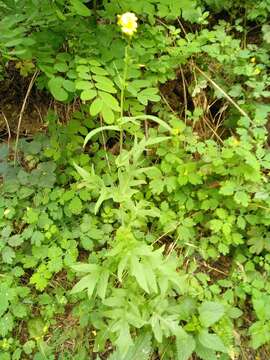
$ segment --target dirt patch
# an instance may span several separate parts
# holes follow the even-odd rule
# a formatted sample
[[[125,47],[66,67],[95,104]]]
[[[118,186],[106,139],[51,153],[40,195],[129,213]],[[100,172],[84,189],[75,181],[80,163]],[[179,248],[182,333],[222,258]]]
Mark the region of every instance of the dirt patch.
[[[0,82],[0,136],[2,139],[10,133],[11,137],[13,137],[17,134],[18,122],[19,117],[26,94],[33,75],[31,75],[23,78],[12,63],[7,70],[6,78]],[[34,85],[28,98],[22,120],[20,129],[20,133],[27,136],[32,135],[42,130],[44,122],[44,118],[47,114],[47,110],[50,104],[51,99],[42,92],[38,90],[36,86]]]

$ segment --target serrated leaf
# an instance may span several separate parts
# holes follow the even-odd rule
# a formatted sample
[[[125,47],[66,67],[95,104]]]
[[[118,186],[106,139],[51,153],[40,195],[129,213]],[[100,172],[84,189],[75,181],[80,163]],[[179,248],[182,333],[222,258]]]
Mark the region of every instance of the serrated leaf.
[[[240,317],[243,313],[241,310],[235,307],[230,307],[227,311],[228,316],[232,318],[232,319],[236,319]]]
[[[35,347],[36,347],[36,342],[32,340],[28,340],[30,341],[25,342],[23,346],[23,351],[28,355],[30,355]]]
[[[22,304],[16,304],[16,305],[12,307],[12,311],[13,315],[19,318],[22,318],[26,316],[27,314],[27,307],[26,305],[21,303]]]
[[[217,233],[218,232],[222,229],[223,223],[224,222],[218,219],[212,219],[210,222],[210,228],[213,232]]]
[[[150,320],[150,324],[156,340],[160,343],[162,342],[163,334],[163,332],[161,328],[159,318],[158,319],[157,315],[153,315]]]
[[[218,321],[225,313],[225,309],[223,305],[219,303],[207,301],[202,304],[199,308],[199,316],[201,324],[205,327],[209,327]]]
[[[143,332],[140,336],[135,339],[134,343],[129,349],[126,355],[122,356],[119,351],[115,351],[109,358],[108,360],[150,360],[151,352],[152,352],[151,339],[152,338],[150,333],[148,331],[147,333]]]
[[[2,254],[1,252],[3,262],[8,264],[12,264],[13,260],[14,259],[16,255],[14,251],[11,247],[7,246],[5,246],[2,251]]]
[[[152,190],[153,194],[157,194],[157,195],[161,194],[164,188],[165,184],[162,178],[158,178],[160,179],[155,179],[150,182],[150,189]]]
[[[182,0],[181,3],[182,17],[186,20],[192,22],[196,22],[202,15],[201,11],[201,7],[198,7],[196,1],[192,0]]]
[[[32,235],[31,239],[31,243],[37,245],[35,246],[40,246],[44,239],[44,237],[43,233],[39,231],[35,231]]]
[[[211,334],[206,330],[201,330],[198,336],[198,339],[201,344],[205,347],[209,349],[226,353],[228,352],[222,341],[219,336],[218,336],[215,334]]]
[[[176,360],[188,360],[191,356],[195,349],[196,345],[195,341],[192,335],[185,334],[187,335],[185,336],[179,336],[176,338],[176,342],[177,356]]]
[[[26,187],[21,187],[18,194],[20,198],[20,199],[24,199],[30,196],[34,193],[34,189]]]
[[[97,294],[103,301],[105,298],[108,285],[109,275],[109,271],[107,270],[103,270],[100,275],[98,284],[97,289]]]
[[[97,280],[97,277],[92,274],[88,275],[87,275],[81,278],[77,284],[72,288],[71,293],[71,294],[75,294],[83,291],[87,289],[89,291],[90,288],[90,293],[93,293]]]
[[[20,245],[24,242],[24,238],[20,235],[18,234],[14,234],[16,235],[11,236],[8,241],[8,244],[12,247],[16,247]]]
[[[14,322],[14,318],[10,312],[8,312],[8,313],[1,317],[0,320],[0,335],[1,337],[5,337],[13,328]]]
[[[270,296],[265,294],[260,294],[262,295],[258,298],[254,298],[252,299],[253,307],[259,320],[263,320],[262,321],[266,320],[270,320],[270,309],[268,305],[270,300]]]
[[[118,265],[117,276],[120,282],[122,282],[122,278],[124,270],[126,269],[128,261],[128,257],[123,257],[119,263]]]
[[[160,100],[160,96],[158,94],[157,96],[158,90],[157,88],[147,88],[138,93],[137,96],[138,100],[144,105],[147,105],[148,101],[151,101],[156,102]]]
[[[244,191],[237,191],[234,196],[234,199],[237,204],[241,204],[242,206],[247,207],[249,203],[250,199],[249,195]]]
[[[148,360],[150,357],[152,350],[151,342],[152,338],[152,336],[148,331],[147,333],[143,333],[135,340],[134,344],[128,352],[127,355],[127,359],[125,360]]]
[[[30,336],[30,338],[41,338],[44,333],[44,327],[45,325],[42,319],[38,317],[39,318],[34,318],[29,320],[27,324],[28,331]]]
[[[149,289],[147,282],[147,280],[145,274],[145,270],[143,266],[136,256],[132,256],[131,259],[131,273],[136,279],[141,288],[148,293],[150,292]]]
[[[72,213],[77,215],[81,213],[82,209],[82,203],[79,197],[74,197],[69,204],[69,209]]]
[[[0,316],[1,318],[4,313],[5,313],[9,306],[9,299],[8,292],[2,287],[1,286],[1,291],[0,308]]]
[[[251,325],[249,329],[249,333],[251,336],[251,345],[253,349],[257,349],[261,346],[265,344],[268,344],[270,340],[270,329],[269,322],[265,322],[264,320],[262,321],[257,321]]]
[[[195,350],[197,355],[198,355],[200,359],[205,360],[218,360],[215,351],[205,347],[198,341],[197,340],[196,346],[196,350]]]
[[[148,285],[154,293],[156,293],[158,292],[158,288],[157,283],[156,276],[150,265],[147,264],[144,266],[145,270],[145,274],[146,280],[148,284]]]
[[[127,353],[130,347],[133,343],[132,344],[132,339],[130,335],[130,330],[128,322],[124,320],[121,320],[120,319],[118,329],[119,327],[119,335],[115,342],[118,348],[121,355],[121,356],[125,356]]]
[[[220,193],[221,194],[226,196],[233,195],[234,192],[236,188],[236,184],[234,182],[230,181],[225,181],[222,185],[219,191]]]

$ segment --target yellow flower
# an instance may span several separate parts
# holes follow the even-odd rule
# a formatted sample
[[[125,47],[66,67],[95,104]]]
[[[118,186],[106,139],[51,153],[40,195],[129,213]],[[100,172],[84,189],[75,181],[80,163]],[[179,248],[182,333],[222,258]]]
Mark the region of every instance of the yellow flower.
[[[5,209],[4,214],[6,216],[10,213],[11,209]]]
[[[128,12],[121,15],[118,15],[118,25],[121,26],[121,29],[123,33],[129,36],[132,36],[136,31],[138,26],[137,24],[137,20],[138,20],[135,14],[133,13]]]
[[[232,141],[232,145],[234,146],[238,146],[240,143],[240,141],[236,138],[234,137]]]
[[[257,67],[256,67],[253,73],[255,75],[257,75],[261,73],[261,69]]]
[[[172,131],[172,132],[174,135],[178,135],[180,132],[181,131],[177,128],[173,128]]]

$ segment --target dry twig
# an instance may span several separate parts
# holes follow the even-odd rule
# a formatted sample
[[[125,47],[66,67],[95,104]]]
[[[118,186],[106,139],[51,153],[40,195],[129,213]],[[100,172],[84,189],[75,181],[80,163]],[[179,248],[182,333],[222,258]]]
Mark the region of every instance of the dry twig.
[[[183,90],[184,99],[185,115],[184,114],[185,118],[185,123],[186,125],[187,115],[187,111],[188,107],[187,100],[187,92],[185,79],[182,67],[180,67],[181,76],[182,80]]]
[[[16,138],[14,152],[14,165],[16,162],[17,158],[18,144],[20,133],[20,131],[22,120],[26,106],[27,102],[29,96],[35,80],[39,73],[39,70],[36,70],[32,77],[30,82],[24,99],[19,116],[19,118],[17,128]]]
[[[3,111],[2,113],[3,117],[6,124],[6,126],[8,134],[8,149],[10,145],[11,134],[10,127],[7,119]]]
[[[219,91],[220,91],[227,100],[238,110],[240,114],[247,118],[251,123],[252,121],[247,113],[231,98],[220,86],[203,71],[197,66],[194,63],[193,65],[198,72],[208,81]]]

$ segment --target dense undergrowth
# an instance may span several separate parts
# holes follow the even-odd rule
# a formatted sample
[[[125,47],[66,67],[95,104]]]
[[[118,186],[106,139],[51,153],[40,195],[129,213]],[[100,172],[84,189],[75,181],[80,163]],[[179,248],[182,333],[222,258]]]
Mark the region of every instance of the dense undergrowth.
[[[169,0],[93,1],[71,0],[0,0],[0,59],[2,84],[12,84],[20,75],[29,86],[24,100],[28,103],[32,84],[46,99],[50,92],[55,100],[75,108],[67,123],[51,109],[44,118],[44,131],[32,137],[13,140],[3,105],[1,116],[8,134],[0,146],[1,197],[0,202],[1,263],[0,280],[0,360],[40,359],[183,360],[269,359],[270,327],[270,234],[270,187],[269,183],[270,157],[268,142],[267,119],[269,111],[270,1]],[[122,33],[116,16],[128,12],[136,13],[138,30],[130,36]],[[21,120],[27,110],[22,107]]]

